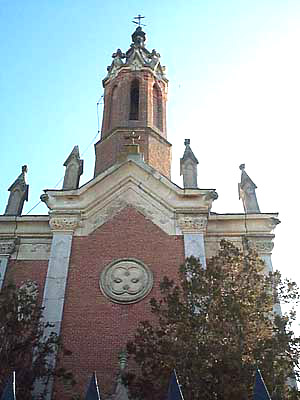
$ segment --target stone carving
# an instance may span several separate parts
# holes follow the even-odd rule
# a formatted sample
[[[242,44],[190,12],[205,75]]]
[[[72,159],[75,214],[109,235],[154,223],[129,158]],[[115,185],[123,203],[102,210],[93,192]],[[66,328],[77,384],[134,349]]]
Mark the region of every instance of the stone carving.
[[[107,67],[108,74],[103,81],[104,84],[107,80],[115,78],[123,67],[129,67],[134,70],[138,70],[146,67],[150,67],[158,80],[162,79],[166,80],[165,73],[165,67],[161,66],[160,61],[160,55],[154,48],[151,52],[145,48],[146,35],[140,26],[136,28],[136,29],[132,36],[132,43],[129,49],[125,54],[119,49],[112,55],[113,60],[110,66]]]
[[[180,160],[180,175],[183,175],[183,184],[184,188],[196,188],[198,187],[197,182],[197,167],[198,161],[191,149],[190,146],[190,139],[185,139],[185,149],[183,157]]]
[[[205,200],[207,201],[211,201],[211,200],[213,201],[217,199],[218,199],[218,193],[214,190],[210,190],[204,197]]]
[[[242,199],[244,210],[246,214],[251,213],[260,213],[260,211],[257,200],[255,191],[257,187],[247,174],[245,171],[245,164],[241,164],[239,168],[242,172],[241,177],[241,181],[238,185],[239,193],[239,199]]]
[[[45,193],[40,196],[40,200],[45,203],[47,207],[51,210],[55,207],[56,201],[56,199],[52,196],[47,193]]]
[[[108,297],[112,301],[119,303],[128,304],[137,302],[143,299],[151,291],[153,284],[153,277],[152,273],[148,267],[140,261],[132,259],[125,259],[121,260],[117,260],[108,265],[102,272],[100,276],[100,287],[104,295]]]
[[[249,240],[249,243],[250,247],[254,247],[254,248],[259,254],[262,253],[271,253],[274,247],[274,243],[270,240]]]
[[[63,165],[66,167],[64,179],[63,184],[63,188],[64,190],[68,190],[77,189],[79,186],[79,179],[83,172],[83,160],[80,159],[79,151],[79,147],[75,145],[72,151]]]
[[[273,250],[274,246],[274,243],[270,241],[257,241],[255,244],[255,246],[258,252],[265,252],[269,253]]]
[[[272,230],[275,229],[276,226],[282,222],[277,218],[271,217],[269,221],[270,230],[271,228]]]
[[[14,240],[0,240],[0,254],[3,255],[9,255],[13,253],[15,249],[16,241]]]
[[[26,165],[23,165],[21,173],[15,181],[9,188],[8,190],[10,193],[9,199],[6,208],[4,215],[11,216],[21,216],[25,200],[28,201],[28,197],[29,185],[26,184],[25,175],[28,170]]]
[[[177,222],[180,228],[183,232],[204,232],[207,226],[207,218],[203,216],[204,217],[183,216],[185,217],[180,217]]]
[[[52,217],[49,222],[51,230],[56,231],[74,231],[79,224],[79,222],[78,218],[74,217]]]

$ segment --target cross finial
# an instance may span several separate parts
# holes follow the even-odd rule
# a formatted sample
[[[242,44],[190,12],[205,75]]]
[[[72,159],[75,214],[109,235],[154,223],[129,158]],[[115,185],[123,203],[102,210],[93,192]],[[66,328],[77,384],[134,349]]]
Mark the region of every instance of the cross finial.
[[[190,139],[185,139],[184,144],[185,146],[190,145]]]
[[[138,143],[135,143],[135,140],[140,140],[140,135],[136,134],[133,130],[130,134],[125,136],[125,140],[126,139],[132,140],[132,144],[134,145]]]
[[[138,16],[134,17],[134,19],[132,22],[138,25],[139,26],[146,26],[146,25],[141,23],[141,19],[145,18],[145,16],[141,16],[140,13]],[[138,20],[138,22],[136,21],[134,21],[134,20]]]

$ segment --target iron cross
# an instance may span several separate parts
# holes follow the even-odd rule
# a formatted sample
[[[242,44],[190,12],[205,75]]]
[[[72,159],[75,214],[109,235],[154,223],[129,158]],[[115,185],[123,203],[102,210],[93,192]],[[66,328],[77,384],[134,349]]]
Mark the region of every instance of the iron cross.
[[[141,23],[141,19],[145,18],[145,16],[141,16],[140,13],[138,16],[134,17],[134,19],[132,22],[138,25],[139,26],[144,26],[146,25]],[[138,20],[138,22],[134,21],[135,20]]]

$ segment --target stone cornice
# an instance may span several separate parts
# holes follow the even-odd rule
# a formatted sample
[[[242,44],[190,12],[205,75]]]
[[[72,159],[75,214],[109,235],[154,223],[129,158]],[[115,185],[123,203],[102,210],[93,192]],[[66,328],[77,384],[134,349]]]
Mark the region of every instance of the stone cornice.
[[[255,214],[210,214],[207,229],[207,235],[212,236],[218,236],[223,237],[225,232],[227,237],[232,236],[236,236],[253,235],[257,236],[266,235],[272,235],[269,237],[273,237],[272,232],[280,221],[278,219],[278,213],[259,213]]]
[[[18,217],[10,216],[0,216],[0,238],[15,237],[33,237],[31,236],[40,237],[52,237],[51,231],[49,227],[49,215],[38,215],[36,216],[22,216]]]

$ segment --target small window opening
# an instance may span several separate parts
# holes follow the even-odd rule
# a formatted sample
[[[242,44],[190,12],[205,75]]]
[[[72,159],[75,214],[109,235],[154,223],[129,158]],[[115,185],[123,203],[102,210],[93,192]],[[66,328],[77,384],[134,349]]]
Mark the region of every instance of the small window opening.
[[[131,85],[130,94],[130,112],[129,119],[132,120],[138,120],[139,118],[139,82],[138,80],[134,80]]]

